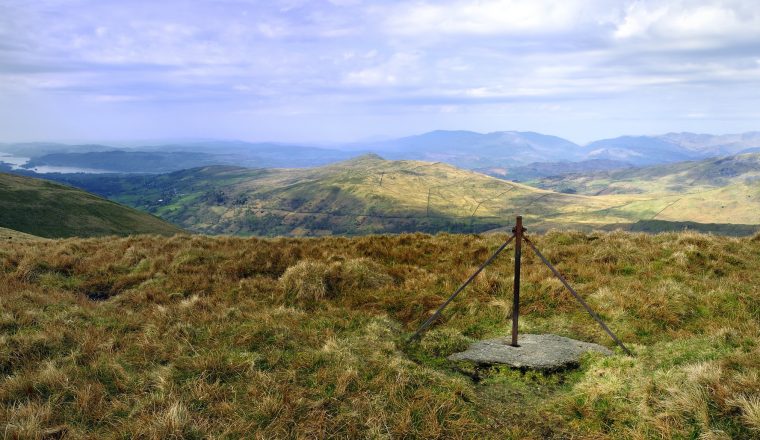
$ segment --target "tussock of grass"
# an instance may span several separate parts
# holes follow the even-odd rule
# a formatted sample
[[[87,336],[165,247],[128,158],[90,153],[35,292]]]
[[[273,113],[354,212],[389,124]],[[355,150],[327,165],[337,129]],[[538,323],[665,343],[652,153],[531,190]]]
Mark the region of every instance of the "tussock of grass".
[[[310,305],[327,298],[334,298],[344,295],[356,295],[365,289],[376,289],[392,283],[393,279],[384,272],[384,268],[380,265],[367,258],[354,258],[346,260],[340,259],[329,264],[318,261],[310,260],[303,260],[288,268],[280,278],[285,295],[286,302],[291,305]]]
[[[547,375],[501,370],[482,375],[478,384],[447,363],[444,357],[476,339],[508,334],[513,257],[507,252],[450,305],[442,318],[418,344],[407,345],[406,338],[506,237],[444,234],[273,240],[176,236],[15,242],[0,249],[0,419],[9,438],[202,438],[206,437],[311,438],[753,438],[760,430],[760,270],[760,248],[756,238],[733,239],[703,235],[553,232],[533,239],[638,357],[587,356],[578,371]],[[521,332],[548,332],[613,346],[607,337],[529,251],[524,253]]]
[[[285,293],[287,302],[292,304],[297,303],[312,303],[326,298],[328,291],[326,279],[329,269],[329,265],[318,261],[304,260],[287,269],[280,279]]]

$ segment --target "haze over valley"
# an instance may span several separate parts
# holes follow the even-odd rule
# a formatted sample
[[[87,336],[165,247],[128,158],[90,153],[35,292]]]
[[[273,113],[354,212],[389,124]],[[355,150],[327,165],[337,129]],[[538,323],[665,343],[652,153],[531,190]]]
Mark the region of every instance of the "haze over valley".
[[[0,144],[0,165],[36,170],[41,173],[58,172],[88,172],[157,173],[210,165],[234,165],[255,168],[300,168],[324,165],[368,153],[374,153],[388,159],[442,162],[462,168],[477,170],[506,177],[518,176],[527,171],[525,167],[541,163],[554,163],[557,171],[596,170],[659,164],[760,151],[760,131],[729,135],[715,135],[688,133],[672,133],[656,136],[625,136],[594,141],[582,146],[562,138],[533,132],[502,131],[483,134],[469,131],[438,131],[379,142],[357,143],[328,146],[290,145],[283,143],[258,143],[238,141],[203,141],[136,146],[127,149],[104,145],[76,145],[45,143]]]

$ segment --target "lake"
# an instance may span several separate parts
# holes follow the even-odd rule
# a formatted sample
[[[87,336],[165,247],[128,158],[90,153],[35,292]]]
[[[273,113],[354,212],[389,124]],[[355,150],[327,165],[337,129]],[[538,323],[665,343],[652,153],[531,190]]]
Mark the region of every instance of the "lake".
[[[74,167],[52,166],[43,165],[31,168],[22,167],[31,159],[27,157],[22,157],[0,152],[0,163],[10,164],[13,170],[22,170],[33,171],[40,174],[55,173],[85,173],[96,174],[109,173],[114,172],[108,170]]]

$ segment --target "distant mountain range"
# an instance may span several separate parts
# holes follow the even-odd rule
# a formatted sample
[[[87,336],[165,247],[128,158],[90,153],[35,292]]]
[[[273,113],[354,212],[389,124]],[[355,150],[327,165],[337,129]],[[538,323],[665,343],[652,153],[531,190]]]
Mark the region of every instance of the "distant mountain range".
[[[716,135],[685,133],[671,133],[659,136],[626,136],[592,142],[586,146],[586,158],[616,160],[630,163],[634,165],[649,165],[699,159],[737,154],[749,152],[760,151],[760,132],[749,132],[749,133],[729,135]]]
[[[618,169],[622,167],[655,165],[760,151],[760,132],[720,135],[685,133],[672,133],[656,136],[626,136],[595,141],[582,146],[562,138],[533,132],[503,131],[483,134],[470,131],[444,131],[440,130],[419,135],[383,141],[359,143],[329,148],[272,143],[254,143],[238,141],[196,141],[118,149],[104,145],[69,145],[49,143],[0,144],[0,152],[32,158],[24,167],[54,166],[104,170],[121,173],[159,173],[210,165],[229,165],[258,168],[298,168],[319,166],[344,160],[371,152],[393,160],[416,160],[447,163],[461,168],[479,170],[501,178],[521,180],[571,172]],[[538,166],[547,163],[552,166]]]
[[[606,159],[590,159],[576,162],[536,162],[526,165],[511,167],[494,167],[476,168],[474,171],[507,180],[520,181],[531,181],[537,179],[554,176],[561,176],[569,174],[584,173],[632,168],[634,166],[626,162]]]
[[[486,169],[500,167],[511,168],[529,166],[536,163],[557,163],[590,162],[585,166],[598,169],[615,169],[625,165],[642,166],[738,154],[746,152],[760,151],[760,132],[751,132],[740,134],[716,135],[688,133],[672,133],[656,136],[625,136],[595,141],[582,146],[562,138],[533,132],[505,131],[484,134],[468,131],[434,131],[425,134],[380,142],[360,144],[355,147],[365,151],[375,152],[389,159],[406,159],[443,162],[467,169]],[[555,167],[554,172],[561,171]]]
[[[216,142],[198,142],[179,145],[163,145],[145,146],[133,149],[117,149],[102,145],[71,145],[35,143],[31,144],[0,144],[0,152],[30,158],[21,168],[28,169],[45,166],[91,169],[121,173],[159,173],[210,165],[231,165],[255,168],[296,168],[317,166],[344,160],[357,155],[359,153],[313,147],[270,143],[253,143],[218,141]],[[4,159],[0,155],[0,163]]]
[[[389,159],[407,160],[439,161],[463,168],[472,169],[498,165],[511,166],[528,164],[534,162],[579,161],[585,158],[583,147],[562,138],[531,132],[508,131],[483,134],[469,131],[434,131],[425,134],[380,142],[361,145],[363,150],[375,152]]]

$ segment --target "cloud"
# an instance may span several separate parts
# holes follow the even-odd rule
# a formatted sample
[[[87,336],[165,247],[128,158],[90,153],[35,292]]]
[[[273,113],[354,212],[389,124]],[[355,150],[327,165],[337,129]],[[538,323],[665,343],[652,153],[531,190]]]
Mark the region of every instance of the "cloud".
[[[486,0],[482,1],[464,0],[447,2],[428,2],[403,4],[396,9],[389,18],[387,28],[390,32],[405,35],[434,34],[521,35],[532,34],[555,34],[579,29],[587,25],[599,26],[607,24],[618,14],[619,6],[613,6],[611,12],[608,7],[611,3],[600,0],[535,0],[531,1],[511,0]]]
[[[54,102],[73,108],[143,108],[147,113],[163,106],[188,105],[225,115],[288,113],[302,118],[365,114],[399,115],[399,125],[410,124],[409,112],[445,114],[449,117],[480,112],[483,120],[501,125],[494,112],[507,111],[515,120],[541,122],[550,107],[557,118],[575,119],[579,115],[624,115],[666,120],[665,108],[674,115],[702,114],[701,122],[725,113],[742,120],[760,97],[760,5],[754,0],[463,0],[366,2],[358,0],[210,0],[187,2],[181,0],[112,2],[96,0],[0,0],[0,91],[18,101],[3,101],[6,106],[29,106],[28,102]],[[7,126],[28,126],[32,124],[9,121]],[[185,109],[171,108],[177,118]],[[335,121],[333,132],[345,125]],[[590,123],[579,129],[598,129]]]
[[[649,1],[632,3],[627,9],[624,20],[617,27],[614,36],[619,40],[634,39],[677,41],[685,43],[685,48],[693,48],[695,42],[709,46],[722,45],[743,41],[756,41],[760,34],[760,14],[755,1],[727,1],[705,2],[684,1],[662,2]]]
[[[348,72],[345,77],[344,82],[350,85],[371,86],[390,86],[402,83],[409,84],[418,81],[419,79],[415,72],[419,72],[421,68],[418,63],[419,55],[414,53],[406,53],[402,52],[392,54],[388,59],[382,62],[363,69]]]

